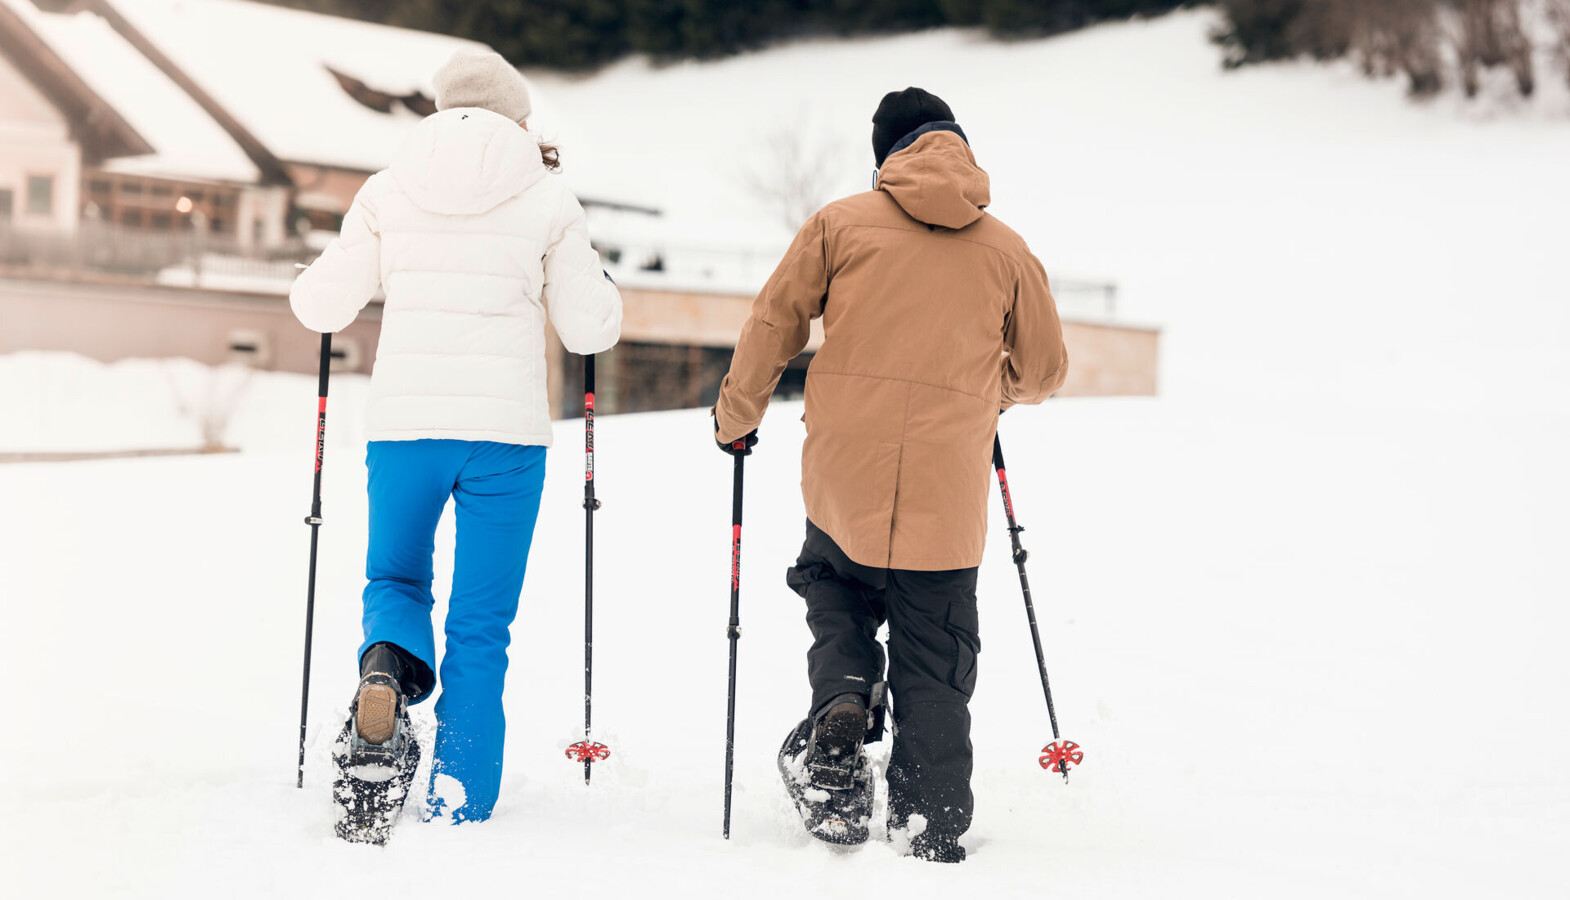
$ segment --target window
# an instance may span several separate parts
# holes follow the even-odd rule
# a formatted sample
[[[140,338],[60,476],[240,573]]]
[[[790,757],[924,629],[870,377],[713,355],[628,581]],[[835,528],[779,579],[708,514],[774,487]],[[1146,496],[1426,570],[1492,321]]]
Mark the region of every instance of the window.
[[[6,223],[10,222],[13,216],[13,208],[14,198],[13,191],[9,189],[0,189],[0,223]]]
[[[157,197],[165,197],[172,196],[173,192],[172,186],[167,183],[154,183],[151,188],[151,195]]]
[[[94,179],[89,182],[89,193],[97,195],[108,195],[112,193],[112,182],[106,179]]]
[[[343,214],[313,209],[304,211],[303,218],[309,222],[309,226],[312,230],[336,232],[341,231],[344,218]]]
[[[138,181],[132,181],[129,180],[120,182],[120,191],[124,194],[143,194],[143,184]]]
[[[209,224],[210,230],[213,234],[224,234],[228,229],[228,224],[225,219],[216,217],[211,219]]]
[[[166,213],[151,213],[149,221],[150,227],[159,230],[169,230],[172,225],[172,219],[170,214]]]
[[[28,176],[28,191],[27,212],[32,215],[51,215],[53,211],[53,176]]]
[[[212,203],[215,208],[228,208],[234,206],[237,195],[232,193],[215,193],[212,198]]]
[[[630,342],[622,341],[596,364],[601,379],[595,407],[603,414],[712,406],[719,393],[719,388],[731,363],[732,349]],[[810,355],[802,355],[789,362],[775,396],[792,399],[801,397]],[[563,417],[582,416],[582,392],[581,375],[574,375],[570,366],[564,377]],[[621,390],[626,385],[636,386],[636,392]]]
[[[134,209],[130,209],[121,211],[120,220],[122,225],[133,227],[140,227],[142,223],[142,211]]]

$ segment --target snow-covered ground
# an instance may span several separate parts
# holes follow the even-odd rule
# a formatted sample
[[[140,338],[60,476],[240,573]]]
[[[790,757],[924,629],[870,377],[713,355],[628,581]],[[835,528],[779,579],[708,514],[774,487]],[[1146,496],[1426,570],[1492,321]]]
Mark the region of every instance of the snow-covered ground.
[[[805,702],[801,605],[781,577],[800,543],[797,407],[772,409],[749,467],[734,838],[721,842],[730,470],[697,411],[600,418],[595,722],[614,754],[587,789],[561,753],[581,727],[581,460],[577,422],[560,424],[510,672],[508,769],[495,819],[450,830],[408,820],[385,850],[344,845],[332,838],[326,755],[352,691],[364,546],[363,379],[336,379],[330,411],[307,790],[293,788],[315,379],[259,375],[245,385],[227,439],[245,451],[225,456],[0,467],[0,613],[8,640],[0,670],[11,700],[0,754],[13,785],[0,800],[0,871],[17,897],[412,896],[470,893],[791,897],[883,891],[901,897],[1562,897],[1569,893],[1570,770],[1566,770],[1570,543],[1570,309],[1561,269],[1570,116],[1533,106],[1483,121],[1447,102],[1409,107],[1395,84],[1369,84],[1340,69],[1288,65],[1222,76],[1199,13],[1001,47],[952,33],[793,47],[709,65],[619,66],[596,78],[550,84],[552,103],[574,105],[571,162],[695,200],[694,237],[728,217],[764,234],[762,218],[716,199],[749,125],[739,101],[776,90],[864,147],[865,122],[882,91],[917,82],[950,100],[993,174],[997,213],[1023,230],[1049,265],[1118,279],[1130,314],[1165,322],[1162,398],[1058,401],[1008,413],[1002,424],[1061,723],[1088,755],[1069,786],[1035,766],[1049,732],[998,504],[981,585],[985,652],[975,710],[977,816],[963,867],[926,866],[877,843],[846,854],[811,841],[790,818],[771,757]],[[215,383],[181,367],[29,355],[0,360],[0,450],[193,444],[201,434],[171,396]],[[438,595],[450,574],[451,523],[438,536]]]

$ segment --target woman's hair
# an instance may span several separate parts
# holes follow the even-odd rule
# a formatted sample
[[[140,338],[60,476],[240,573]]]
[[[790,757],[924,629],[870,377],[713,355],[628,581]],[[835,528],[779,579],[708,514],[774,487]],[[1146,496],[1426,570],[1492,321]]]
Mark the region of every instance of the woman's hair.
[[[548,143],[541,143],[539,146],[542,160],[546,168],[552,172],[559,172],[561,165],[559,155],[559,148],[552,144]]]

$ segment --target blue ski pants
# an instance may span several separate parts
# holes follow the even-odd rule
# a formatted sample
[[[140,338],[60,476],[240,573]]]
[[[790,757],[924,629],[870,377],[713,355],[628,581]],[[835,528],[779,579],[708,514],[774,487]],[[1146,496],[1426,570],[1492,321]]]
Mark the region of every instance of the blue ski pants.
[[[369,535],[361,655],[374,644],[389,641],[422,663],[427,683],[436,668],[432,613],[434,534],[449,497],[454,501],[457,527],[454,575],[445,625],[446,645],[440,668],[440,693],[435,706],[437,724],[430,794],[431,814],[465,822],[488,819],[499,794],[505,727],[502,699],[511,624],[516,614],[543,488],[545,447],[456,440],[374,441],[368,444]],[[409,700],[415,704],[429,696],[435,685],[426,683]],[[460,792],[444,776],[457,780]]]

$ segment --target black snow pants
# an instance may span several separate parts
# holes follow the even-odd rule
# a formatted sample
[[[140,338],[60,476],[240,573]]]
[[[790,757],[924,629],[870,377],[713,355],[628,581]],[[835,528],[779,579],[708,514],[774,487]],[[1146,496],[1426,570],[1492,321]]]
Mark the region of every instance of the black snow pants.
[[[929,835],[957,838],[969,828],[973,809],[969,700],[975,688],[978,650],[977,568],[937,571],[871,568],[851,561],[828,535],[808,521],[806,541],[796,565],[787,572],[787,582],[806,602],[806,618],[814,640],[807,656],[814,716],[840,694],[859,693],[868,698],[874,685],[884,680],[884,653],[876,639],[880,626],[888,622],[888,683],[895,729],[888,771],[890,828],[903,828],[914,813],[925,817]]]

